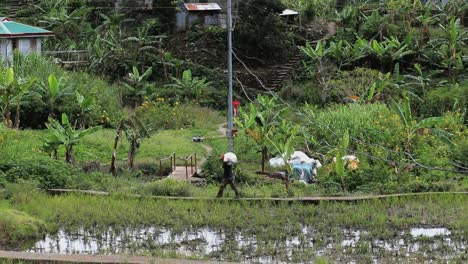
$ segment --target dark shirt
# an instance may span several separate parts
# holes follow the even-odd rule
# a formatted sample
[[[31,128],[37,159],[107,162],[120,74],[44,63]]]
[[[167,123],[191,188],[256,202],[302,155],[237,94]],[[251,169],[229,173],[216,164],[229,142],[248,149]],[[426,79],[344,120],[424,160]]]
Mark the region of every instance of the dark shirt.
[[[223,162],[224,174],[224,179],[231,180],[233,179],[233,175],[232,168],[234,166],[227,164],[229,163]]]

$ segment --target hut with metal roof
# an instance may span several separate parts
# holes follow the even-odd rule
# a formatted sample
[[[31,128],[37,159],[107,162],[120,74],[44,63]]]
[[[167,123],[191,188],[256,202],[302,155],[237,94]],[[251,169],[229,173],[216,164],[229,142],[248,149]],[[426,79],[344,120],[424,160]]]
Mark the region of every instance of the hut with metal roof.
[[[29,54],[30,52],[34,52],[41,53],[42,45],[42,38],[54,36],[53,32],[39,28],[16,22],[4,17],[0,17],[0,58],[11,58],[13,55],[13,51],[17,49],[20,53],[25,54]]]
[[[192,25],[196,23],[200,23],[205,26],[220,26],[220,15],[221,7],[216,3],[183,3],[180,8],[181,11],[176,14],[176,25],[177,31],[185,31],[191,28]]]

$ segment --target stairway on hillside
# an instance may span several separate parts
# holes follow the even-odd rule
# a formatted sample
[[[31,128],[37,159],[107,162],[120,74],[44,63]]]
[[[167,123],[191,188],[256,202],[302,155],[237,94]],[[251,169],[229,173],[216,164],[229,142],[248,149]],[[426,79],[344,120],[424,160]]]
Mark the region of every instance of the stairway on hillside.
[[[302,65],[302,52],[298,46],[293,52],[290,58],[286,63],[276,66],[272,73],[272,77],[267,83],[266,88],[271,91],[279,91],[286,80],[287,80],[293,76],[294,71],[301,69]],[[335,35],[336,33],[336,25],[333,21],[327,24],[327,29],[328,33],[324,37],[319,40],[311,41],[307,42],[312,46],[316,44],[319,41],[325,40]]]
[[[26,8],[38,2],[36,1],[38,0],[7,0],[8,2],[8,18],[12,18],[12,19],[16,18],[16,15],[18,11]]]
[[[272,91],[278,91],[280,90],[282,85],[286,80],[292,76],[293,72],[299,68],[301,64],[302,55],[299,49],[299,47],[287,62],[281,65],[277,66],[273,72],[272,77],[269,81],[266,86],[266,88]]]

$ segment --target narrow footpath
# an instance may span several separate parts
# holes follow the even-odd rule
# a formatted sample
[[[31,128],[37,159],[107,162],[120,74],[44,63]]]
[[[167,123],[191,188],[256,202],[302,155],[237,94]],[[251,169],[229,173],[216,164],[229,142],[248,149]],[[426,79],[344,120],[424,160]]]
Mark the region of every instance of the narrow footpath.
[[[18,252],[8,251],[0,251],[0,259],[9,260],[24,261],[36,263],[118,263],[141,264],[213,264],[229,263],[227,262],[199,261],[195,260],[177,259],[170,259],[140,256],[107,255],[96,255],[74,254],[63,254],[41,253]]]
[[[198,182],[201,180],[198,178],[194,178],[191,170],[189,167],[188,169],[184,166],[176,166],[175,170],[167,177],[169,178],[177,180],[188,180],[194,182]],[[197,165],[194,172],[195,172],[202,169],[201,168],[211,154],[214,148],[210,146],[201,142],[200,141],[200,146],[205,149],[206,153]],[[225,137],[227,131],[225,127],[227,123],[222,123],[218,125],[217,131],[220,135],[215,138],[218,138]]]

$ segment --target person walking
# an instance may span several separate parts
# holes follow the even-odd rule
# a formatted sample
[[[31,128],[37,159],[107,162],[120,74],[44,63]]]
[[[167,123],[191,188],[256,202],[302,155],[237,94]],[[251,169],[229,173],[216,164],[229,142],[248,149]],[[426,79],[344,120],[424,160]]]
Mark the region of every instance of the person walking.
[[[234,99],[232,103],[233,105],[233,113],[234,117],[238,117],[239,116],[239,112],[240,100],[239,102],[237,98],[235,99]]]
[[[217,198],[221,198],[223,195],[224,190],[228,184],[229,184],[235,193],[237,198],[241,197],[234,183],[233,169],[233,165],[237,162],[237,158],[234,153],[226,153],[226,154],[222,156],[223,167],[224,171],[223,177],[223,181],[218,192],[217,197]]]

